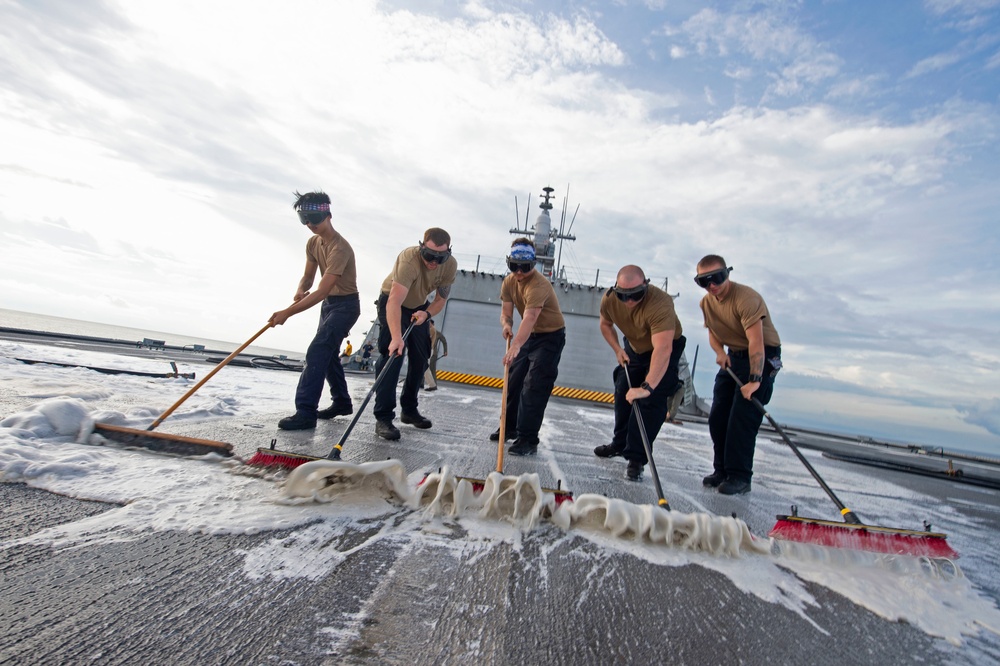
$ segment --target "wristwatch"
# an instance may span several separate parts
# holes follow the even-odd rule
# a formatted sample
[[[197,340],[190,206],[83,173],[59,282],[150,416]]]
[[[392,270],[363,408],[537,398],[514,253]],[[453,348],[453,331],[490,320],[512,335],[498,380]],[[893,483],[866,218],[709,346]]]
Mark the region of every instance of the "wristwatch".
[[[645,381],[640,384],[640,388],[644,389],[651,393],[653,392],[653,388],[646,382]]]
[[[751,374],[749,377],[748,382],[751,383],[761,383],[763,378],[762,375],[758,374]]]

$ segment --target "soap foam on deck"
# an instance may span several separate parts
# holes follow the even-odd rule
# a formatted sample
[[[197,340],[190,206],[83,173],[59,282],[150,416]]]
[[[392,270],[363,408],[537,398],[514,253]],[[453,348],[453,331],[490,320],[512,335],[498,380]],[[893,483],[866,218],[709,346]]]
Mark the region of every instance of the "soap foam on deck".
[[[982,629],[1000,633],[1000,616],[995,605],[967,579],[932,580],[912,572],[764,555],[766,540],[751,538],[742,522],[705,514],[684,514],[590,494],[557,506],[553,495],[542,490],[537,475],[513,477],[491,475],[482,491],[445,469],[418,485],[420,473],[408,474],[397,461],[353,464],[321,461],[288,478],[284,498],[275,498],[274,485],[264,478],[225,473],[239,462],[152,455],[147,452],[84,446],[73,442],[95,414],[80,400],[53,398],[5,418],[0,426],[0,480],[25,483],[71,497],[121,504],[103,513],[3,543],[0,549],[26,543],[65,547],[140,538],[148,530],[217,534],[251,534],[264,531],[292,530],[246,553],[247,575],[263,575],[269,558],[326,548],[332,552],[306,567],[290,558],[280,568],[282,577],[320,576],[343,560],[345,553],[391,537],[405,543],[430,539],[455,543],[463,554],[470,543],[489,547],[521,535],[544,521],[565,530],[563,539],[584,538],[600,547],[589,557],[598,569],[608,554],[626,552],[661,566],[697,565],[721,572],[739,589],[808,618],[806,609],[817,603],[803,581],[823,585],[886,618],[906,621],[958,645]],[[343,550],[336,547],[336,537],[346,532],[369,532],[376,525],[375,535]],[[744,553],[763,556],[735,557]]]

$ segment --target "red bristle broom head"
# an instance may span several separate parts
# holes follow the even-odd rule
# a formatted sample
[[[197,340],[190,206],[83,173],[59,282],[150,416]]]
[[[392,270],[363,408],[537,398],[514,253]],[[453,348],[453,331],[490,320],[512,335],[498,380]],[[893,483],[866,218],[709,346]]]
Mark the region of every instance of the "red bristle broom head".
[[[257,452],[245,463],[249,466],[272,468],[294,469],[303,464],[315,460],[320,460],[320,458],[298,454],[285,452],[267,448],[258,448]]]
[[[768,535],[775,538],[822,546],[907,556],[954,559],[960,556],[948,543],[945,535],[940,533],[921,532],[866,525],[855,525],[822,520],[805,519],[797,517],[781,516]]]

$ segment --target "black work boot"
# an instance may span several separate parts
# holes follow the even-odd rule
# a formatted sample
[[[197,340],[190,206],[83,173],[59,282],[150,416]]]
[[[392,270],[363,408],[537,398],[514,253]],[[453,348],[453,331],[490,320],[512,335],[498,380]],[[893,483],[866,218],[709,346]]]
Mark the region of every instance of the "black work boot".
[[[630,460],[625,475],[628,480],[633,481],[639,481],[642,477],[644,466],[645,465],[635,460]]]
[[[317,416],[318,419],[331,419],[338,416],[347,416],[353,414],[353,408],[351,404],[343,405],[344,404],[339,405],[335,403],[329,407],[318,411]]]
[[[623,449],[617,447],[613,444],[609,444],[607,445],[602,445],[595,447],[594,454],[603,458],[610,458],[619,456],[623,456]]]
[[[537,453],[538,441],[527,438],[518,437],[509,448],[508,452],[513,455],[523,456],[526,455],[533,455]]]
[[[505,441],[511,441],[516,439],[515,432],[516,434],[516,428],[507,427],[505,431]],[[489,437],[490,441],[499,441],[500,435],[500,430],[498,427]]]
[[[749,479],[742,479],[729,477],[718,486],[718,492],[725,495],[733,495],[749,493],[751,489],[751,483]]]
[[[726,473],[719,471],[714,471],[713,473],[703,478],[703,486],[707,487],[716,488],[726,480]]]
[[[286,430],[299,430],[314,429],[316,426],[316,418],[307,415],[297,411],[294,415],[280,419],[278,425],[279,429]]]
[[[432,422],[424,417],[419,412],[415,411],[408,413],[402,413],[400,419],[403,424],[409,424],[419,429],[428,429],[432,427]]]
[[[378,420],[376,421],[375,430],[376,434],[380,437],[387,440],[399,440],[401,436],[399,429],[395,427],[391,421]]]

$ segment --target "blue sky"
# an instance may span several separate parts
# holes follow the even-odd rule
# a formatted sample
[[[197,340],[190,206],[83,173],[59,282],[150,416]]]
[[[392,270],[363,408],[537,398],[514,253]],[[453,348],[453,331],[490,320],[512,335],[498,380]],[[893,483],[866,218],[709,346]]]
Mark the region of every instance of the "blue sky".
[[[734,277],[764,294],[784,343],[785,363],[772,408],[779,420],[1000,455],[998,235],[1000,0],[769,2],[280,2],[204,3],[0,2],[0,307],[241,342],[289,301],[300,273],[305,235],[290,209],[292,191],[323,187],[334,199],[335,223],[357,249],[364,310],[355,335],[373,315],[372,301],[398,250],[415,242],[428,225],[448,228],[462,260],[504,255],[515,206],[548,184],[581,206],[563,262],[582,279],[635,262],[656,278],[668,277],[691,348],[708,349],[691,274],[703,254],[722,253],[735,268]],[[312,313],[298,316],[260,342],[272,348],[304,349],[316,324]],[[709,357],[701,355],[696,387],[710,393]]]

